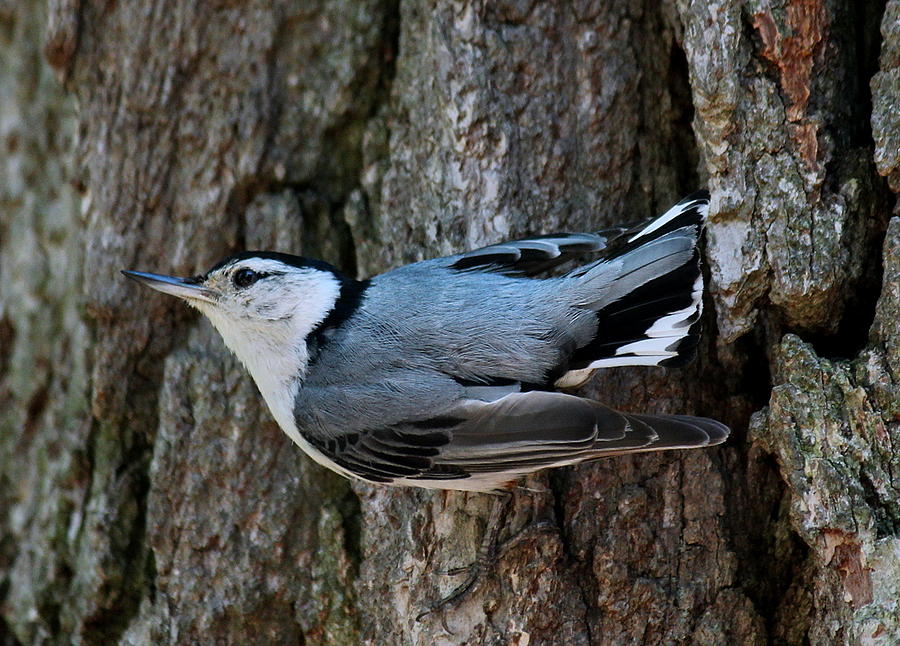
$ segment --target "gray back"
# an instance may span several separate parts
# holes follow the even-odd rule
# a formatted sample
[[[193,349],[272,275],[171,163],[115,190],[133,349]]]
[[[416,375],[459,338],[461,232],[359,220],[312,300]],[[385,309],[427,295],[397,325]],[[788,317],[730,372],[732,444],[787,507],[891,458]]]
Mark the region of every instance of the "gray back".
[[[312,364],[297,399],[298,424],[312,423],[321,428],[371,428],[371,423],[386,424],[402,420],[431,417],[456,403],[465,393],[465,383],[495,378],[541,384],[573,348],[586,342],[596,329],[596,319],[589,309],[574,308],[573,280],[516,278],[489,272],[463,272],[447,269],[448,257],[407,265],[374,278],[362,304]]]

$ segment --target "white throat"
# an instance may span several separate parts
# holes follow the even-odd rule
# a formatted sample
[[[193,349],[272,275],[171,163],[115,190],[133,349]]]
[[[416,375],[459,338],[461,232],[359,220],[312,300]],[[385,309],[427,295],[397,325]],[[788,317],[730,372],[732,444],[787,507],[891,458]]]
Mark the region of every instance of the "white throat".
[[[308,361],[305,337],[297,334],[287,322],[270,323],[264,330],[247,331],[247,326],[236,326],[225,320],[218,320],[213,314],[210,319],[222,336],[225,343],[249,371],[279,425],[287,432],[295,428],[293,416],[293,401],[300,383],[305,375]]]
[[[278,315],[273,317],[237,316],[220,306],[202,303],[197,305],[210,320],[222,337],[227,347],[233,352],[249,371],[278,424],[296,442],[300,442],[293,411],[295,396],[306,374],[308,364],[307,337],[332,309],[340,294],[340,284],[337,279],[323,280],[320,275],[312,286],[309,281],[298,280],[296,284],[288,284],[276,294]]]

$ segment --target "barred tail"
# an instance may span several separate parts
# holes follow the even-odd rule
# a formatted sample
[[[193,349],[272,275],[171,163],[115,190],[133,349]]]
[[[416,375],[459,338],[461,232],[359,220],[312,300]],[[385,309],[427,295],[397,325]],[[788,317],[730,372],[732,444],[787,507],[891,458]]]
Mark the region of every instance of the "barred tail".
[[[693,358],[699,340],[702,305],[703,281],[697,244],[708,210],[709,195],[705,190],[684,199],[656,219],[625,232],[611,245],[605,257],[596,263],[575,270],[570,276],[579,278],[586,298],[583,304],[596,311],[598,325],[596,337],[573,354],[567,371],[556,383],[557,387],[565,388],[580,385],[598,368],[635,365],[666,366],[681,365]]]

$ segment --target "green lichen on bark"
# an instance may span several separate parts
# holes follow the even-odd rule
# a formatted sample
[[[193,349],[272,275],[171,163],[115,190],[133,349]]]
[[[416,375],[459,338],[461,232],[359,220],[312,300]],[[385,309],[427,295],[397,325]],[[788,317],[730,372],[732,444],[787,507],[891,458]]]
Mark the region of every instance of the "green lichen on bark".
[[[776,361],[775,385],[767,413],[756,418],[754,440],[776,455],[791,499],[791,525],[814,552],[811,586],[817,591],[811,637],[819,643],[891,643],[900,632],[900,464],[896,446],[900,424],[900,391],[897,380],[897,336],[900,317],[900,219],[893,218],[884,245],[884,286],[867,348],[856,359],[832,361],[819,357],[810,345],[790,334],[782,341]]]
[[[896,99],[900,93],[900,1],[890,0],[886,5],[881,24],[881,34],[883,42],[880,58],[880,68],[870,81],[873,100],[872,126],[875,143],[875,161],[880,174],[887,177],[891,187],[895,193],[900,193],[900,108]]]

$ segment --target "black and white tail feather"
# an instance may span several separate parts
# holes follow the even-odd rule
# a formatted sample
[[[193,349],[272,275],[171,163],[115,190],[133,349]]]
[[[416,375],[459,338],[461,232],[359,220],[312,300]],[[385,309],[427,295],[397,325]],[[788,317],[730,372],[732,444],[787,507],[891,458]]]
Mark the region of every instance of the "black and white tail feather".
[[[588,254],[598,254],[602,257],[594,263],[571,270],[565,277],[575,279],[584,294],[583,306],[595,311],[598,324],[592,341],[578,348],[569,359],[565,372],[553,383],[556,388],[571,389],[582,385],[597,369],[626,366],[681,366],[693,359],[699,339],[704,284],[700,268],[699,239],[708,211],[708,191],[699,191],[683,199],[659,217],[630,228],[613,228],[594,233],[554,234],[496,244],[463,254],[452,265],[453,269],[491,271],[519,277],[532,276]]]
[[[585,383],[597,369],[626,366],[682,366],[693,358],[700,336],[700,322],[704,284],[700,268],[699,237],[707,215],[709,194],[703,191],[687,197],[656,219],[620,233],[604,251],[604,258],[591,265],[574,270],[570,275],[581,279],[588,290],[595,283],[602,285],[597,301],[586,304],[596,311],[598,322],[596,338],[573,354],[568,371],[555,382],[556,388],[573,388]]]

